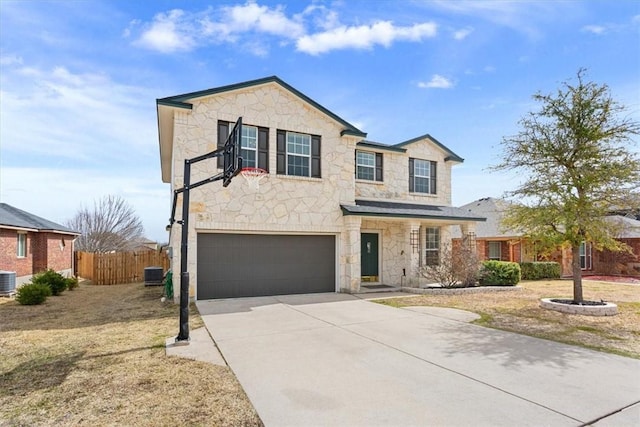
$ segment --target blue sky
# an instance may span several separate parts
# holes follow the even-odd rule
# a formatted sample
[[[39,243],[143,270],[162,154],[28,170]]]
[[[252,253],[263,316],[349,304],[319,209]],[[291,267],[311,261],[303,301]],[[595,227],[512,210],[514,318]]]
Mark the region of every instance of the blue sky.
[[[518,119],[536,108],[530,97],[538,91],[552,93],[565,80],[573,78],[580,67],[588,68],[587,79],[608,84],[614,97],[629,107],[628,115],[640,121],[640,1],[246,1],[0,1],[0,197],[2,201],[61,223],[72,217],[80,205],[92,205],[94,200],[110,193],[124,197],[142,218],[148,238],[163,241],[170,208],[170,186],[161,183],[155,99],[275,75],[367,133],[369,140],[394,144],[428,132],[466,160],[453,171],[453,205],[461,205],[484,196],[497,196],[514,187],[518,176],[488,173],[487,167],[499,160],[501,137],[516,133]]]

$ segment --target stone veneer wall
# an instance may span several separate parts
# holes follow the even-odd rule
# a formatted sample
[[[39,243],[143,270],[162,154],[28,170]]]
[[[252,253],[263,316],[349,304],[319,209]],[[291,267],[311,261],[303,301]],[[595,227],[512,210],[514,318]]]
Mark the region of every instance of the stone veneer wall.
[[[356,198],[390,200],[412,203],[417,203],[446,206],[451,206],[451,169],[453,162],[444,160],[447,154],[424,138],[424,142],[418,141],[403,147],[407,149],[406,153],[397,153],[384,150],[378,150],[366,148],[358,148],[358,150],[383,153],[383,183],[361,180],[357,180],[355,186]],[[410,157],[437,162],[437,194],[409,193],[409,173],[408,166]]]
[[[241,115],[245,125],[269,127],[269,178],[261,181],[259,191],[250,189],[242,177],[237,176],[227,188],[223,188],[221,182],[211,183],[191,191],[188,266],[190,272],[191,296],[195,295],[197,280],[197,233],[209,231],[335,234],[337,239],[340,288],[350,288],[353,279],[347,275],[345,250],[355,245],[347,240],[340,203],[354,204],[354,167],[353,154],[358,137],[339,136],[344,127],[274,83],[219,94],[191,101],[193,105],[192,112],[176,112],[174,127],[173,176],[172,189],[182,187],[184,160],[212,151],[216,148],[218,119],[233,122]],[[321,136],[321,179],[276,175],[276,129],[285,130]],[[191,183],[218,174],[215,158],[195,164],[192,168]],[[169,240],[173,249],[173,268],[177,273],[180,268],[180,226],[174,226]],[[177,216],[181,211],[181,203],[177,204]]]

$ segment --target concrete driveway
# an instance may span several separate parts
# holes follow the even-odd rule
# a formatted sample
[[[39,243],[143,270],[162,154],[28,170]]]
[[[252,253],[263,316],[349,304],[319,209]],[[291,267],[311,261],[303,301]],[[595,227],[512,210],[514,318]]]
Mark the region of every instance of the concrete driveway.
[[[596,421],[598,426],[640,426],[640,361],[472,325],[467,317],[451,310],[399,309],[381,305],[347,294],[313,294],[204,301],[196,303],[205,324],[266,426],[546,426],[577,426]]]

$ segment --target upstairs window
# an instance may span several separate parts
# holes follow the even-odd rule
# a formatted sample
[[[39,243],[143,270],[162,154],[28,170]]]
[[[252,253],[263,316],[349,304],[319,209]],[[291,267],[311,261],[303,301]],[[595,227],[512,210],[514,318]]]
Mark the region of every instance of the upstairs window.
[[[240,156],[243,160],[242,167],[257,167],[269,171],[269,129],[267,128],[254,126],[243,124],[242,128],[241,143],[241,151]],[[218,123],[218,140],[217,147],[222,149],[229,135],[233,129],[234,123],[220,120]],[[218,168],[223,168],[223,158],[221,155],[218,159]]]
[[[287,132],[286,138],[287,142],[287,175],[304,176],[310,176],[311,143],[311,139],[310,135],[302,134],[291,132]]]
[[[436,194],[437,182],[437,163],[434,161],[410,158],[409,161],[409,191],[415,193]]]
[[[26,257],[27,235],[24,233],[18,233],[17,236],[17,257],[22,258]]]
[[[383,182],[382,167],[382,162],[383,158],[381,153],[377,153],[362,151],[356,151],[356,179],[375,181]]]
[[[254,168],[257,167],[258,130],[257,127],[251,126],[246,126],[242,125],[241,148],[241,156],[243,160],[242,166]]]
[[[281,130],[277,130],[277,173],[284,175],[321,178],[320,165],[320,136],[287,131]]]

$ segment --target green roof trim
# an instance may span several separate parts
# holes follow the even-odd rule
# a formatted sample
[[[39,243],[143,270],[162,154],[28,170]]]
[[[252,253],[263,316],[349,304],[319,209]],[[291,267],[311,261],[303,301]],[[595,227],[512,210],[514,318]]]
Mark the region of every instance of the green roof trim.
[[[462,163],[465,160],[459,156],[443,144],[429,134],[425,134],[420,136],[419,136],[403,142],[394,145],[394,147],[402,147],[424,139],[428,138],[434,143],[450,155],[445,158],[445,161],[453,161]]]
[[[357,146],[375,149],[388,151],[405,153],[406,149],[395,146],[392,146],[367,140],[363,140],[359,142],[358,141]]]
[[[341,132],[341,135],[348,135],[362,137],[366,137],[367,134],[329,110],[285,82],[276,76],[270,76],[263,78],[204,90],[158,99],[156,104],[182,108],[191,108],[186,106],[190,100],[212,95],[269,83],[276,83],[322,112],[335,120],[347,128]]]
[[[192,104],[178,101],[176,101],[169,99],[166,98],[162,99],[158,99],[157,102],[157,106],[161,106],[159,105],[192,110],[193,106]]]

